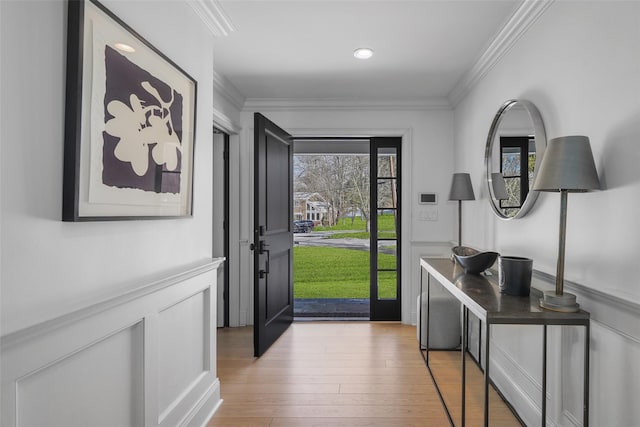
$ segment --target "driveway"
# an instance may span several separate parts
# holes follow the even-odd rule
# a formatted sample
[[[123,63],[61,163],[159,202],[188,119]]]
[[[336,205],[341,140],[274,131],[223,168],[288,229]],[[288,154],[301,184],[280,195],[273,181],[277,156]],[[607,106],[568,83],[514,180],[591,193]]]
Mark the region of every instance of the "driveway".
[[[340,234],[340,232],[325,231],[321,232],[301,233],[294,233],[294,245],[305,246],[322,246],[344,248],[356,250],[369,251],[370,249],[370,243],[369,239],[348,238],[329,238],[330,235],[335,234]],[[394,255],[396,254],[395,245],[390,247],[388,242],[383,241],[378,243],[379,252],[382,253]],[[342,231],[342,233],[347,233],[351,231]]]

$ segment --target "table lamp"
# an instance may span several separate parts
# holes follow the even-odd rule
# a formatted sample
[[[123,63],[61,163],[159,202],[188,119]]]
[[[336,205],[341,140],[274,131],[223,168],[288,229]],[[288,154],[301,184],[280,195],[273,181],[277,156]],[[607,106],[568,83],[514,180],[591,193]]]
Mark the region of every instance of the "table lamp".
[[[468,173],[454,173],[453,175],[451,187],[449,195],[449,200],[458,200],[458,246],[462,246],[461,240],[462,230],[462,200],[475,200],[475,198],[470,176]]]
[[[504,177],[501,173],[491,173],[491,184],[493,191],[493,195],[494,199],[499,200],[505,200],[509,199],[509,197],[506,188],[506,183]]]
[[[575,312],[579,310],[575,295],[563,292],[566,228],[567,197],[569,192],[585,192],[601,189],[588,136],[565,136],[552,139],[549,142],[534,183],[533,190],[539,191],[560,192],[561,196],[559,238],[557,267],[555,291],[546,291],[540,301],[540,307],[550,310],[565,312]]]

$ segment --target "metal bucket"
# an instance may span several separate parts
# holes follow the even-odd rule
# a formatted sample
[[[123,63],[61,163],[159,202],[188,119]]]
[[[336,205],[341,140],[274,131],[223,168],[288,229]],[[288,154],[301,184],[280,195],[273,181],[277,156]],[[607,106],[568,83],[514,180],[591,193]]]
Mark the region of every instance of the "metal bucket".
[[[498,262],[499,284],[500,291],[508,295],[519,296],[528,296],[530,292],[531,280],[532,274],[533,260],[529,258],[510,256],[500,256]]]

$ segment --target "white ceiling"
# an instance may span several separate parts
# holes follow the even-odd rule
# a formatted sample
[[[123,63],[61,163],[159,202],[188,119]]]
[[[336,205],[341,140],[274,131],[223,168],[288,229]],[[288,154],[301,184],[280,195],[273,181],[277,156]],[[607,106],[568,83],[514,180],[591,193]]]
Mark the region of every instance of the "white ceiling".
[[[214,58],[215,70],[233,84],[246,99],[337,99],[367,101],[396,99],[411,100],[447,97],[460,79],[472,66],[520,5],[522,0],[342,0],[338,1],[316,0],[218,0],[217,4],[223,9],[235,29],[226,36],[216,38],[214,42]],[[352,52],[359,47],[370,47],[376,52],[372,59],[356,61]]]

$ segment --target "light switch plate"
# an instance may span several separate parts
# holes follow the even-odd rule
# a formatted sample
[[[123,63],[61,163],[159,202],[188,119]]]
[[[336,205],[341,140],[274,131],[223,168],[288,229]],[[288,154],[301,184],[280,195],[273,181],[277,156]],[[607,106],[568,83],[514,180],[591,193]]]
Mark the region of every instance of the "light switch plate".
[[[435,207],[423,207],[419,209],[418,214],[418,219],[422,221],[438,221],[438,209]]]

